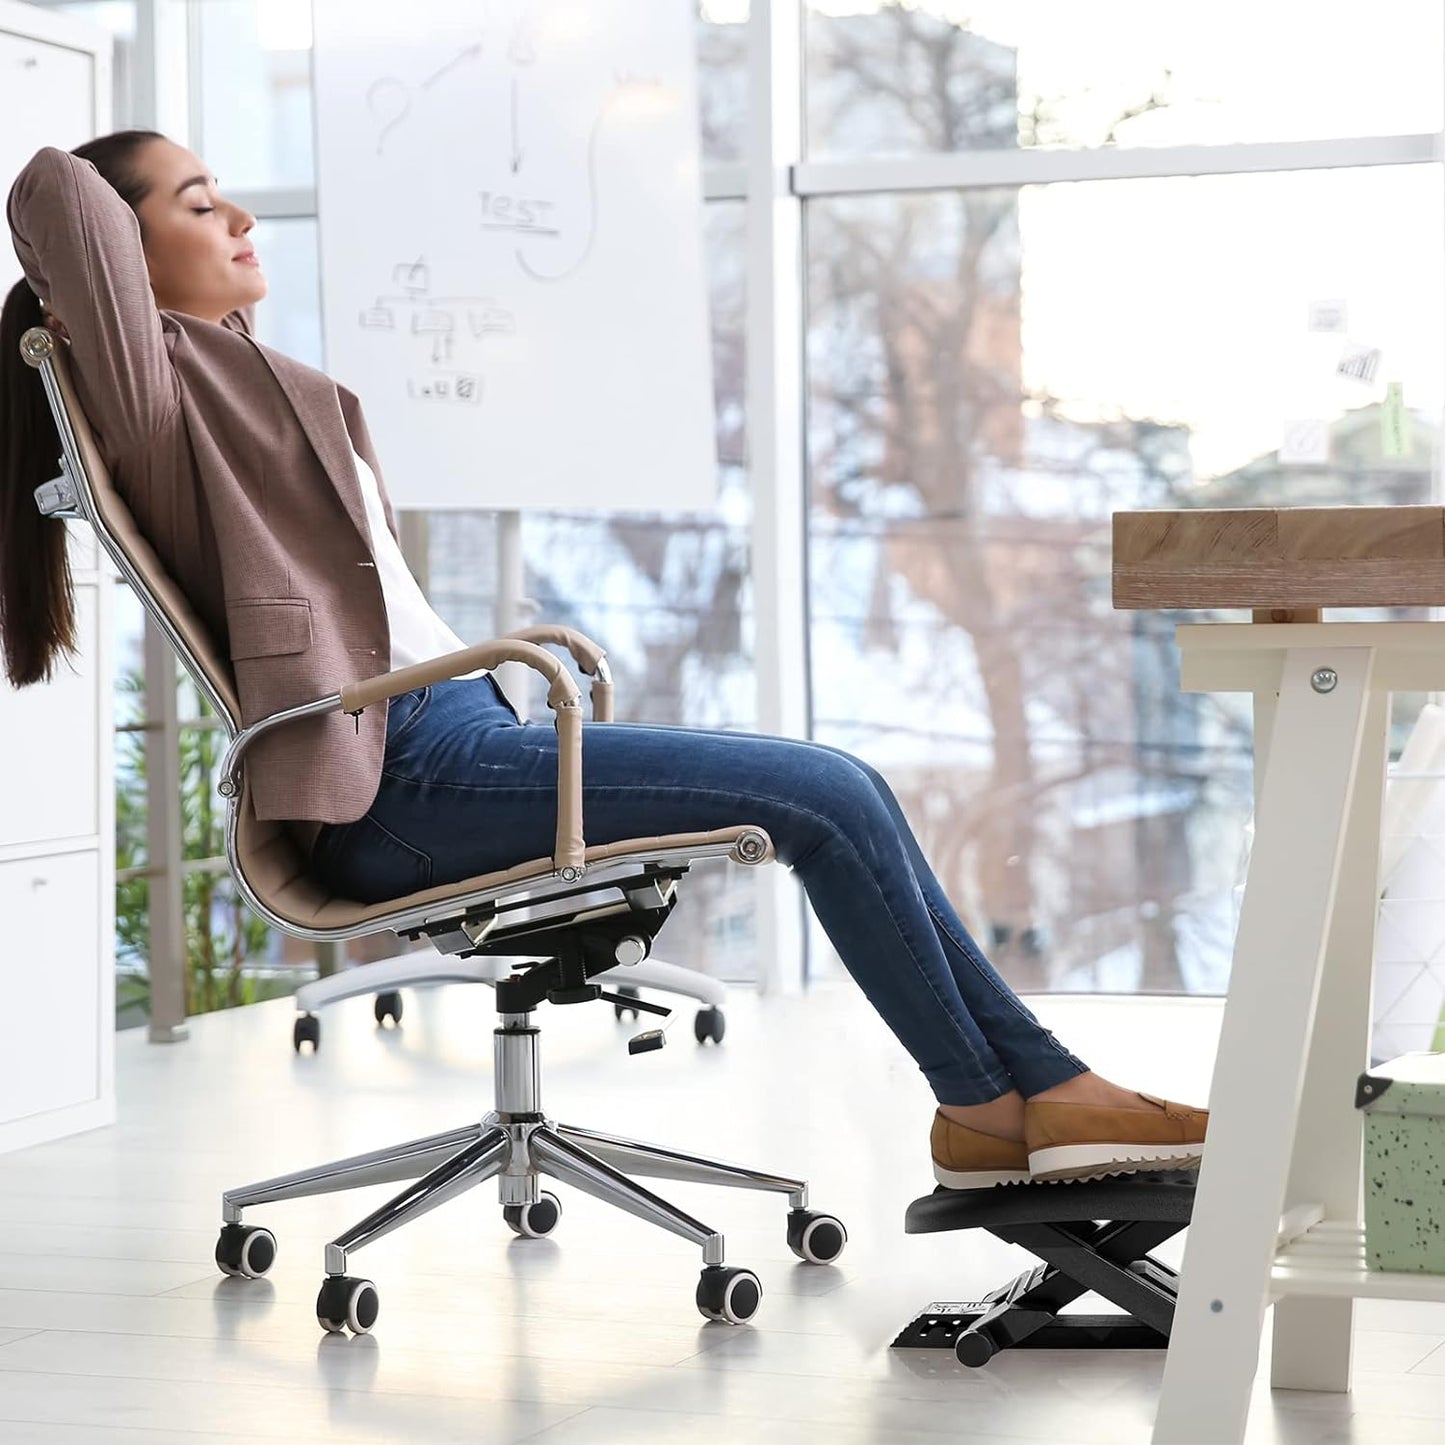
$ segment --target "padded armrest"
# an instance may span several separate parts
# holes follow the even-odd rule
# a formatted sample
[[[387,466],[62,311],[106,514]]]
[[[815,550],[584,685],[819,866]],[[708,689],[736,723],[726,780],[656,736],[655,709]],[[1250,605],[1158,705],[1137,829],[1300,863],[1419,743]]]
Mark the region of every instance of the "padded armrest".
[[[520,662],[542,673],[549,681],[548,704],[554,709],[580,705],[580,690],[569,672],[558,659],[541,647],[523,640],[497,639],[406,667],[371,677],[343,688],[340,695],[342,709],[349,713],[359,712],[372,703],[424,686],[453,678],[480,668],[493,668],[505,661]]]
[[[563,664],[544,649],[528,641],[499,639],[380,675],[341,689],[341,709],[356,713],[372,702],[481,668],[494,668],[503,661],[518,661],[542,673],[549,681],[548,703],[554,711],[558,742],[557,823],[553,863],[560,873],[576,877],[586,869],[582,813],[582,717],[579,687]]]
[[[529,641],[498,639],[349,684],[338,693],[261,719],[235,736],[222,762],[222,796],[233,797],[239,788],[239,764],[242,754],[261,733],[295,719],[339,707],[348,714],[360,713],[368,705],[404,692],[507,661],[518,661],[542,673],[549,681],[548,703],[554,709],[558,741],[557,823],[553,866],[565,877],[576,878],[586,870],[582,810],[582,712],[579,688],[567,668],[553,655]]]
[[[533,625],[505,634],[508,638],[533,642],[539,644],[548,643],[567,647],[580,671],[594,679],[590,690],[593,719],[600,722],[612,722],[614,713],[614,686],[605,664],[606,652],[600,645],[576,629],[554,623]]]

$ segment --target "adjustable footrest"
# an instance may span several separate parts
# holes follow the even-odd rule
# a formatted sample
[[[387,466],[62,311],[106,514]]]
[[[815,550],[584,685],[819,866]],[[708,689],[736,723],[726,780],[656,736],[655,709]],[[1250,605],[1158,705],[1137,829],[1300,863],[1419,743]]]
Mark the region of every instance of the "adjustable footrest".
[[[918,1234],[984,1227],[1006,1243],[1020,1245],[1045,1261],[977,1302],[932,1302],[893,1341],[894,1348],[953,1348],[961,1363],[977,1368],[1003,1348],[1159,1348],[1168,1344],[1177,1290],[1177,1273],[1148,1254],[1190,1222],[1197,1175],[1192,1171],[1162,1171],[1123,1178],[1077,1183],[1035,1183],[971,1190],[939,1189],[908,1206],[904,1230]],[[1127,1312],[1122,1315],[1063,1315],[1063,1308],[1092,1290]]]

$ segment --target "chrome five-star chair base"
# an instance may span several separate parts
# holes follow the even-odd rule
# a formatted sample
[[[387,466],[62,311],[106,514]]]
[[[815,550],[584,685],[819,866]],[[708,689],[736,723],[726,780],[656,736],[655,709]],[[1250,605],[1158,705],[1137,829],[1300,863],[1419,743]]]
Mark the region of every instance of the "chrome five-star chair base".
[[[607,972],[616,952],[615,936],[653,935],[671,910],[673,890],[653,867],[647,878],[655,907],[634,907],[619,920],[615,911],[588,910],[588,899],[580,896],[570,917],[522,920],[496,928],[483,946],[515,950],[518,932],[557,954],[524,966],[496,984],[499,1025],[494,1034],[495,1108],[478,1123],[225,1192],[216,1261],[228,1273],[250,1277],[265,1275],[276,1255],[276,1240],[268,1229],[241,1224],[242,1211],[257,1204],[401,1180],[416,1181],[326,1246],[324,1279],[317,1301],[318,1320],[327,1331],[369,1332],[378,1314],[378,1293],[372,1281],[348,1275],[350,1253],[495,1175],[505,1222],[519,1235],[535,1237],[551,1233],[560,1218],[560,1200],[538,1187],[542,1175],[573,1186],[702,1246],[703,1268],[696,1292],[697,1307],[708,1319],[739,1324],[753,1317],[761,1301],[761,1283],[749,1269],[725,1266],[723,1235],[639,1185],[628,1174],[784,1193],[789,1196],[786,1236],[791,1250],[806,1263],[823,1264],[838,1258],[847,1232],[835,1217],[809,1210],[807,1182],[554,1122],[541,1111],[539,1040],[532,1010],[544,1000],[559,1004],[616,999],[591,980]],[[631,1043],[632,1052],[645,1052],[647,1035]],[[642,897],[641,876],[627,892]],[[666,1013],[656,1004],[640,1003],[647,1012]]]

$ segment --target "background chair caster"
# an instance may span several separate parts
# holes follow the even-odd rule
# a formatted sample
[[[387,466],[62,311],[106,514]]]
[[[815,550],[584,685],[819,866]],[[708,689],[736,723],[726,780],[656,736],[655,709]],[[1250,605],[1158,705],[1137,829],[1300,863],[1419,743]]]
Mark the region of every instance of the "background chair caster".
[[[277,1245],[274,1235],[264,1227],[229,1224],[222,1227],[215,1250],[215,1260],[219,1268],[229,1276],[257,1279],[262,1277],[269,1271],[276,1257]]]
[[[714,1006],[698,1010],[694,1020],[694,1034],[698,1043],[704,1044],[710,1040],[718,1045],[722,1042],[726,1029],[725,1017],[721,1009]]]
[[[561,1217],[561,1203],[556,1195],[548,1191],[543,1191],[535,1203],[523,1205],[503,1205],[503,1219],[516,1235],[523,1237],[540,1238],[549,1235],[555,1228]]]
[[[374,996],[374,1016],[378,1026],[384,1026],[388,1018],[399,1025],[403,1015],[403,1003],[399,991],[385,991]]]
[[[317,1298],[317,1320],[327,1333],[340,1333],[349,1328],[353,1334],[369,1333],[379,1313],[379,1297],[372,1281],[346,1276],[329,1276],[324,1281]]]
[[[713,1005],[699,1009],[694,1018],[693,1030],[696,1041],[701,1044],[710,1042],[721,1044],[726,1030],[726,1019],[721,1007]],[[621,1002],[613,1004],[615,1016],[620,1022],[629,1016],[635,1019],[640,1018],[640,1010]],[[627,1000],[640,997],[638,989],[630,985],[622,984],[611,991]]]
[[[847,1241],[846,1229],[836,1217],[822,1213],[801,1209],[794,1209],[789,1211],[787,1229],[787,1242],[792,1251],[799,1259],[812,1264],[825,1264],[833,1262],[841,1253]]]
[[[721,1266],[707,1266],[702,1271],[696,1294],[697,1307],[705,1317],[718,1323],[737,1324],[745,1323],[755,1315],[761,1302],[761,1285],[756,1275],[747,1269]]]

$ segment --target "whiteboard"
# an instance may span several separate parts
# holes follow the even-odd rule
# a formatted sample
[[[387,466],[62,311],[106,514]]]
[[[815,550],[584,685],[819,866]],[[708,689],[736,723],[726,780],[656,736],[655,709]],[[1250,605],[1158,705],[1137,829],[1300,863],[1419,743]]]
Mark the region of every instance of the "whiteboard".
[[[329,373],[361,397],[393,501],[408,508],[709,508],[716,498],[715,443],[705,270],[692,5],[687,0],[315,0],[313,52],[323,331]]]

